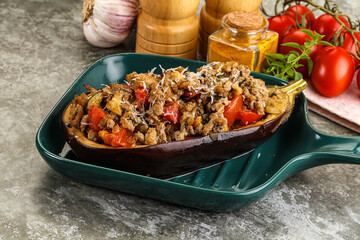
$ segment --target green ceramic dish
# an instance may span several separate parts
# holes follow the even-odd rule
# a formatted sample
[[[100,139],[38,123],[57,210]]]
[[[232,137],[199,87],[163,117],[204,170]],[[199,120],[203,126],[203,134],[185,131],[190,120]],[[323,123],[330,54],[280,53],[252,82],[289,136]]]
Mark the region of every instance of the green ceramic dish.
[[[160,65],[164,68],[169,68],[179,66],[188,66],[191,71],[206,63],[194,61],[159,56],[138,54],[119,54],[106,57],[97,61],[82,73],[78,79],[73,83],[47,116],[37,132],[36,143],[39,152],[45,161],[56,171],[69,178],[89,184],[150,198],[200,209],[212,211],[229,211],[243,207],[257,200],[281,181],[297,172],[316,166],[332,163],[353,163],[360,164],[360,137],[338,137],[326,135],[313,129],[309,123],[305,98],[302,93],[297,99],[294,110],[289,120],[279,128],[275,134],[263,144],[252,152],[216,165],[185,175],[166,180],[158,179],[88,164],[77,161],[76,157],[68,147],[65,140],[61,126],[61,116],[64,109],[73,98],[74,94],[79,94],[85,90],[81,85],[86,84],[99,88],[106,84],[124,79],[125,75],[133,71],[140,72],[145,72]],[[251,73],[256,77],[265,80],[266,84],[284,85],[283,81],[273,77],[257,73]]]

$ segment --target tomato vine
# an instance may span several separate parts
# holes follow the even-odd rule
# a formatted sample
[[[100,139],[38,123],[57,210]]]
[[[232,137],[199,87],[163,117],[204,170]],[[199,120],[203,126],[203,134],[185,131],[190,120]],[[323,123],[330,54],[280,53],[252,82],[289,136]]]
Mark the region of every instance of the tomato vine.
[[[311,0],[275,0],[274,10],[275,16],[279,15],[284,13],[288,7],[295,3],[296,4],[300,4],[304,5],[308,7],[311,6],[310,12],[307,13],[301,16],[301,23],[296,20],[298,27],[303,28],[306,26],[306,15],[319,10],[334,17],[336,21],[340,24],[340,28],[336,31],[332,40],[331,41],[334,45],[338,46],[342,46],[344,39],[344,33],[343,35],[344,30],[349,33],[354,41],[356,52],[358,54],[351,53],[356,59],[360,60],[360,43],[358,39],[355,35],[355,33],[360,34],[360,27],[359,21],[354,22],[349,16],[341,12],[336,4],[330,2],[330,0],[325,0],[324,4],[322,5],[316,3]],[[346,18],[350,25],[349,27],[340,19],[340,15]],[[261,10],[265,16],[271,16],[266,11],[262,5]]]

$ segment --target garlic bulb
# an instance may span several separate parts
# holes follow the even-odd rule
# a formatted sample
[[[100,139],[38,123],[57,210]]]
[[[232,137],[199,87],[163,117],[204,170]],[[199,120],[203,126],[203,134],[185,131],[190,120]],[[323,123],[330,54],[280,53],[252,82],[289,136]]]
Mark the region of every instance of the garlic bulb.
[[[127,38],[130,33],[138,12],[139,7],[138,0],[84,0],[84,6],[82,14],[83,20],[83,28],[84,34],[88,42],[97,47],[112,47],[118,45]]]

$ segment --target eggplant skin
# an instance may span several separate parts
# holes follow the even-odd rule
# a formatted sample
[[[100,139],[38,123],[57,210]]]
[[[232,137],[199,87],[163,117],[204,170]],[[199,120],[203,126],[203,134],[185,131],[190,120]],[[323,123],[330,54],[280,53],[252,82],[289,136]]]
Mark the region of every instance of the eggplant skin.
[[[78,129],[72,126],[66,121],[65,110],[62,119],[62,126],[66,140],[81,162],[142,175],[158,178],[165,179],[177,176],[219,163],[243,154],[253,150],[269,138],[276,130],[287,118],[286,114],[281,114],[270,119],[266,119],[259,124],[249,127],[227,132],[215,133],[205,136],[186,140],[132,148],[117,148],[111,147],[101,144],[97,144],[87,139],[84,134]]]

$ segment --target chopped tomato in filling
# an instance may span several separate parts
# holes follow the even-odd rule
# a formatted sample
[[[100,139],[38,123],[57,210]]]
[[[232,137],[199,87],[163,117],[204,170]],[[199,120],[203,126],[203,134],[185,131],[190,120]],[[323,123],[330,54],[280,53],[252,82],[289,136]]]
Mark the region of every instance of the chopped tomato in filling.
[[[245,125],[251,124],[261,119],[264,115],[260,114],[259,114],[253,110],[243,109],[241,109],[238,114],[236,119],[239,120],[240,120],[240,125],[246,126]]]
[[[163,116],[168,120],[173,123],[178,123],[180,119],[179,104],[177,101],[175,102],[165,103],[165,105],[163,111],[164,112]]]
[[[147,108],[149,107],[148,96],[147,90],[142,87],[138,87],[134,89],[135,93],[135,96],[138,110],[142,108],[143,105],[146,109]]]
[[[117,125],[113,128],[113,132],[111,133],[110,133],[105,130],[99,131],[99,135],[104,142],[105,144],[110,145],[116,147],[121,147],[130,148],[135,146],[135,140],[133,132],[125,128],[122,128]]]
[[[241,95],[237,95],[237,96],[233,98],[231,102],[225,108],[224,112],[224,116],[227,120],[227,126],[229,127],[233,124],[237,117],[243,106],[243,96]]]
[[[92,105],[90,110],[88,114],[89,118],[89,130],[94,130],[92,131],[98,132],[102,129],[98,126],[102,118],[105,117],[106,113],[105,111],[96,105]]]

